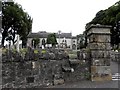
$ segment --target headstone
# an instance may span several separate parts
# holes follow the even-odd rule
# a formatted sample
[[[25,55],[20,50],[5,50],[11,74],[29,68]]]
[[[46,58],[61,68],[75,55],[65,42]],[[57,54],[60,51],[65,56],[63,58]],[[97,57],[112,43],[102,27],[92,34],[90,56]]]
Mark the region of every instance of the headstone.
[[[111,49],[110,42],[110,33],[111,35],[110,30],[111,26],[99,25],[92,25],[88,27],[86,31],[87,33],[87,39],[89,39],[89,42],[87,47],[90,49],[91,57],[91,80],[94,81],[101,81],[112,80],[111,72],[110,67],[110,53]]]
[[[2,33],[0,31],[0,47],[1,49],[2,39]]]
[[[45,48],[43,44],[42,47],[43,50]]]
[[[19,42],[20,38],[19,40],[19,35],[17,35],[17,42],[16,46],[18,53],[19,51]]]

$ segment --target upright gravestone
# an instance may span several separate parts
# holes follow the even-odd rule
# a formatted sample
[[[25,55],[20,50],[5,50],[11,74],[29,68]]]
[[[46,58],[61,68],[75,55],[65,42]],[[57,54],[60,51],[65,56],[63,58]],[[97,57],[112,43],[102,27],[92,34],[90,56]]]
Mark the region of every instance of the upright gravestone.
[[[110,42],[111,41],[110,38],[110,33],[111,35],[110,30],[111,26],[101,25],[92,25],[86,28],[87,36],[88,46],[86,46],[90,49],[91,55],[91,80],[94,81],[101,81],[112,80],[110,65],[110,53],[111,49]]]
[[[16,48],[19,53],[19,43],[20,39],[19,41],[19,35],[17,35],[17,41]]]

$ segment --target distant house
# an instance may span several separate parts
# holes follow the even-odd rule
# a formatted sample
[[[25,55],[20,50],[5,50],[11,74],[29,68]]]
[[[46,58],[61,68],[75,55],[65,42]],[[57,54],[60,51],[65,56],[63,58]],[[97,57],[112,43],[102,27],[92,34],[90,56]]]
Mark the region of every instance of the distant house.
[[[65,48],[76,49],[77,43],[76,39],[77,40],[75,37],[72,37],[72,33],[61,33],[60,35],[57,33],[55,33],[57,39],[58,45],[59,43],[61,48],[67,47]],[[29,34],[27,42],[29,46],[32,46],[32,39],[35,38],[39,38],[40,40],[39,47],[42,47],[42,42],[44,39],[46,43],[47,39],[47,38],[50,33],[51,35],[51,33],[43,31],[37,33],[33,33]],[[73,46],[74,44],[74,48]]]

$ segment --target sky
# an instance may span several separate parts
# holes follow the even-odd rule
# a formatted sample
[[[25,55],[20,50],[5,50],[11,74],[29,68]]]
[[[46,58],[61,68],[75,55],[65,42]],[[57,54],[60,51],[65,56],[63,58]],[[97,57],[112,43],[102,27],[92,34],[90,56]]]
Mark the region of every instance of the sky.
[[[80,34],[82,34],[85,29],[85,25],[93,19],[98,11],[106,9],[114,4],[120,0],[13,0],[22,6],[26,13],[27,12],[33,19],[32,32],[37,32],[42,31],[53,32],[57,33],[59,30],[64,33],[69,33],[71,32],[73,36]]]

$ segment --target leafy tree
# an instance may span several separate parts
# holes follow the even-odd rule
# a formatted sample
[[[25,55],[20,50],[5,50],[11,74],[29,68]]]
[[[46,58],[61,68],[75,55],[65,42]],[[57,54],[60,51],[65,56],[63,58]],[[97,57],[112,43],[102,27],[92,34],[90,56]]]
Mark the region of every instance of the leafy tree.
[[[36,38],[32,39],[32,46],[35,48],[39,45],[40,41],[40,39],[39,38]]]
[[[32,18],[27,14],[29,13],[24,12],[21,5],[18,4],[13,2],[2,2],[2,31],[3,29],[2,34],[2,45],[4,45],[4,42],[10,33],[11,36],[12,34],[12,38],[11,38],[14,45],[16,41],[15,42],[15,38],[16,34],[19,34],[22,41],[22,45],[25,46],[26,46],[27,39],[27,35],[31,32],[32,26]]]
[[[57,43],[56,36],[54,32],[53,34],[49,34],[47,38],[47,44],[52,44],[52,46],[55,46]]]
[[[120,1],[117,2],[113,5],[107,9],[106,10],[102,10],[98,12],[93,20],[86,25],[92,24],[96,24],[107,25],[111,25],[112,26],[111,33],[112,33],[111,36],[111,42],[112,40],[111,44],[114,45],[118,45],[120,42],[120,29],[119,31],[120,27],[118,22],[120,21]]]

